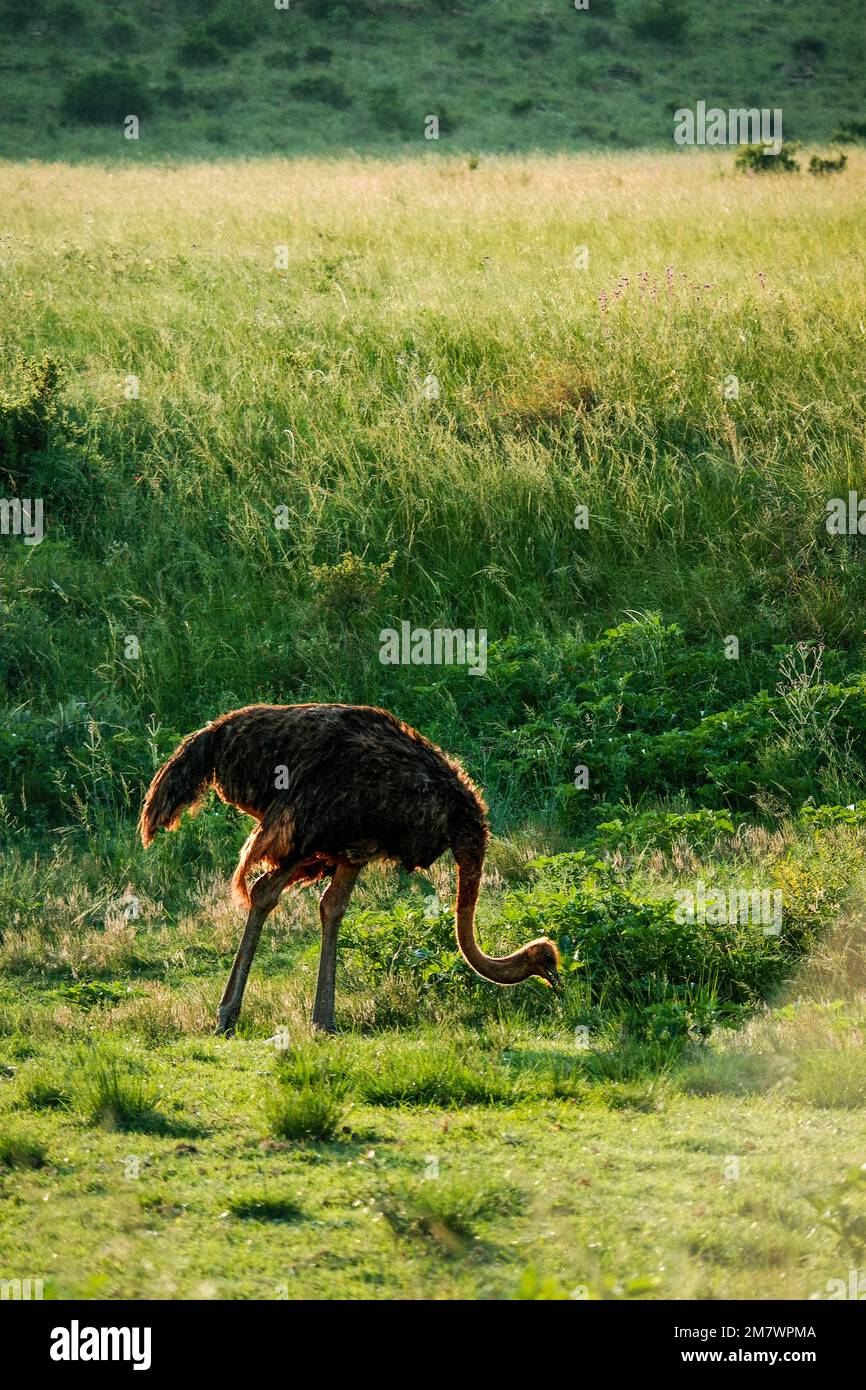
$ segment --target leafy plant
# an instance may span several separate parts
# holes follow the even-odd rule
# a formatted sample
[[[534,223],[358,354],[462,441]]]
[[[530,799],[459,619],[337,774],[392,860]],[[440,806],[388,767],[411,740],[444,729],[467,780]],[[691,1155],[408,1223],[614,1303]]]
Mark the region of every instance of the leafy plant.
[[[94,67],[69,80],[64,88],[61,100],[61,114],[69,119],[92,124],[115,123],[119,126],[127,115],[132,114],[140,118],[149,115],[152,109],[152,100],[149,90],[137,73],[122,64],[118,63],[110,66]]]
[[[370,113],[377,125],[383,130],[406,135],[420,123],[407,107],[403,93],[396,83],[388,82],[372,88],[367,95],[367,105]]]
[[[102,1004],[112,1005],[134,994],[131,986],[119,981],[78,980],[58,986],[54,991],[56,997],[75,1004],[87,1010]]]
[[[57,394],[62,375],[61,363],[48,354],[43,354],[40,358],[19,360],[12,382],[0,391],[0,472],[15,486],[27,476],[31,455],[46,447],[57,412]]]
[[[835,1183],[823,1194],[808,1194],[806,1200],[816,1213],[819,1223],[834,1232],[841,1252],[859,1262],[866,1254],[866,1210],[863,1200],[866,1189],[866,1165],[850,1168],[841,1180]]]
[[[683,42],[688,31],[690,19],[690,13],[687,7],[674,0],[647,0],[630,20],[630,27],[637,37],[678,45]]]
[[[764,173],[797,172],[800,166],[794,156],[800,148],[799,142],[783,141],[778,152],[773,154],[763,143],[741,145],[735,157],[735,167],[745,172]]]
[[[226,62],[228,55],[222,39],[208,26],[200,22],[189,26],[180,41],[177,51],[177,56],[180,62],[188,66],[204,67]]]
[[[378,566],[350,552],[343,554],[338,563],[313,566],[311,573],[322,607],[335,613],[344,621],[358,614],[368,612],[387,587],[396,558],[396,551],[387,560]]]
[[[809,173],[813,175],[825,175],[835,173],[841,173],[847,165],[847,156],[842,150],[835,155],[825,156],[811,155],[809,163]]]

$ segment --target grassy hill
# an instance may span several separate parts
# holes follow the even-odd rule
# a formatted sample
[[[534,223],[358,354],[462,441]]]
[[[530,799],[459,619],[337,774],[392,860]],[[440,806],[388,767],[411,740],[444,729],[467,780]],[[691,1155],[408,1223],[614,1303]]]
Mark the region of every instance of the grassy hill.
[[[472,5],[440,0],[292,0],[288,10],[276,10],[272,0],[164,0],[132,7],[89,0],[5,0],[1,7],[0,157],[141,159],[287,154],[561,150],[671,145],[674,109],[704,100],[710,105],[782,108],[786,139],[826,142],[837,127],[863,119],[864,34],[859,0],[842,0],[823,8],[802,0],[779,6],[739,0],[723,5],[704,0],[591,0],[590,9],[578,12],[570,0],[528,5],[522,0],[476,0]],[[130,112],[141,117],[140,140],[124,140],[121,121]],[[439,142],[424,140],[425,119],[432,114],[440,118]]]

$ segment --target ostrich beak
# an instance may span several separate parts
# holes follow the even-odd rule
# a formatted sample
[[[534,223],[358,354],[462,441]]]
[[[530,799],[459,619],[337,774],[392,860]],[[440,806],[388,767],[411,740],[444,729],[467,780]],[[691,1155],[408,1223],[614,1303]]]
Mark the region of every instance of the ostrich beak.
[[[559,997],[565,993],[565,988],[557,969],[553,969],[545,973],[544,979]]]

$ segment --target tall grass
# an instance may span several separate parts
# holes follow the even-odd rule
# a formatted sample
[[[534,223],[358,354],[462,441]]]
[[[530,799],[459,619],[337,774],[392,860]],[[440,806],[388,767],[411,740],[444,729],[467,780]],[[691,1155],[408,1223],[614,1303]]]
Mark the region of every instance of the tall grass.
[[[824,503],[854,485],[864,413],[858,361],[863,277],[826,272],[861,255],[864,163],[858,156],[832,189],[780,178],[762,186],[734,176],[726,159],[650,157],[436,164],[249,165],[104,173],[41,167],[0,172],[12,238],[1,276],[9,304],[0,361],[14,379],[16,357],[51,352],[64,366],[50,448],[15,467],[14,488],[45,497],[48,530],[41,546],[4,542],[3,674],[9,702],[52,717],[41,733],[47,769],[27,784],[31,818],[46,799],[108,855],[147,775],[181,728],[248,699],[381,701],[465,753],[484,777],[502,723],[538,701],[536,682],[567,634],[593,634],[628,610],[654,608],[704,641],[739,636],[744,694],[756,650],[803,637],[820,638],[862,663],[863,635],[847,616],[864,602],[862,566],[845,562],[857,540],[827,536]],[[381,666],[379,631],[405,619],[422,626],[485,627],[496,648],[483,682],[461,669]],[[323,601],[316,574],[351,552],[378,566],[396,556],[387,583],[341,612]],[[521,814],[501,777],[494,802],[506,818]],[[588,271],[574,269],[577,235],[592,248]],[[69,203],[95,211],[70,234]],[[15,739],[27,741],[22,721],[5,736],[15,770]],[[276,245],[288,247],[288,272],[273,268]],[[588,507],[589,529],[574,529],[575,505]],[[434,373],[440,396],[427,400],[422,383]],[[739,400],[724,398],[728,377],[740,379]],[[139,399],[124,398],[128,375],[138,377]]]

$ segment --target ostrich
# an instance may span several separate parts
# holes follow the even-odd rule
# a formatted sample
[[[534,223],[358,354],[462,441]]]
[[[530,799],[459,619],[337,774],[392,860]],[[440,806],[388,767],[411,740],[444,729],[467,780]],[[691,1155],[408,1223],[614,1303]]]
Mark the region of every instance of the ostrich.
[[[485,803],[462,768],[420,734],[381,708],[337,704],[253,705],[225,714],[185,738],[151,781],[138,824],[145,847],[160,828],[175,830],[183,811],[200,803],[209,789],[259,822],[244,844],[231,884],[235,900],[249,912],[245,928],[218,1010],[218,1033],[234,1032],[247,979],[264,922],[286,886],[331,878],[320,900],[322,943],[312,1023],[316,1029],[333,1033],[337,933],[362,867],[377,859],[401,863],[408,871],[429,867],[447,848],[452,850],[458,869],[456,937],[462,955],[479,976],[502,985],[516,984],[534,975],[560,990],[558,951],[552,941],[542,937],[502,958],[486,956],[475,939],[474,920],[488,833]],[[250,888],[247,877],[256,865],[264,870]]]

